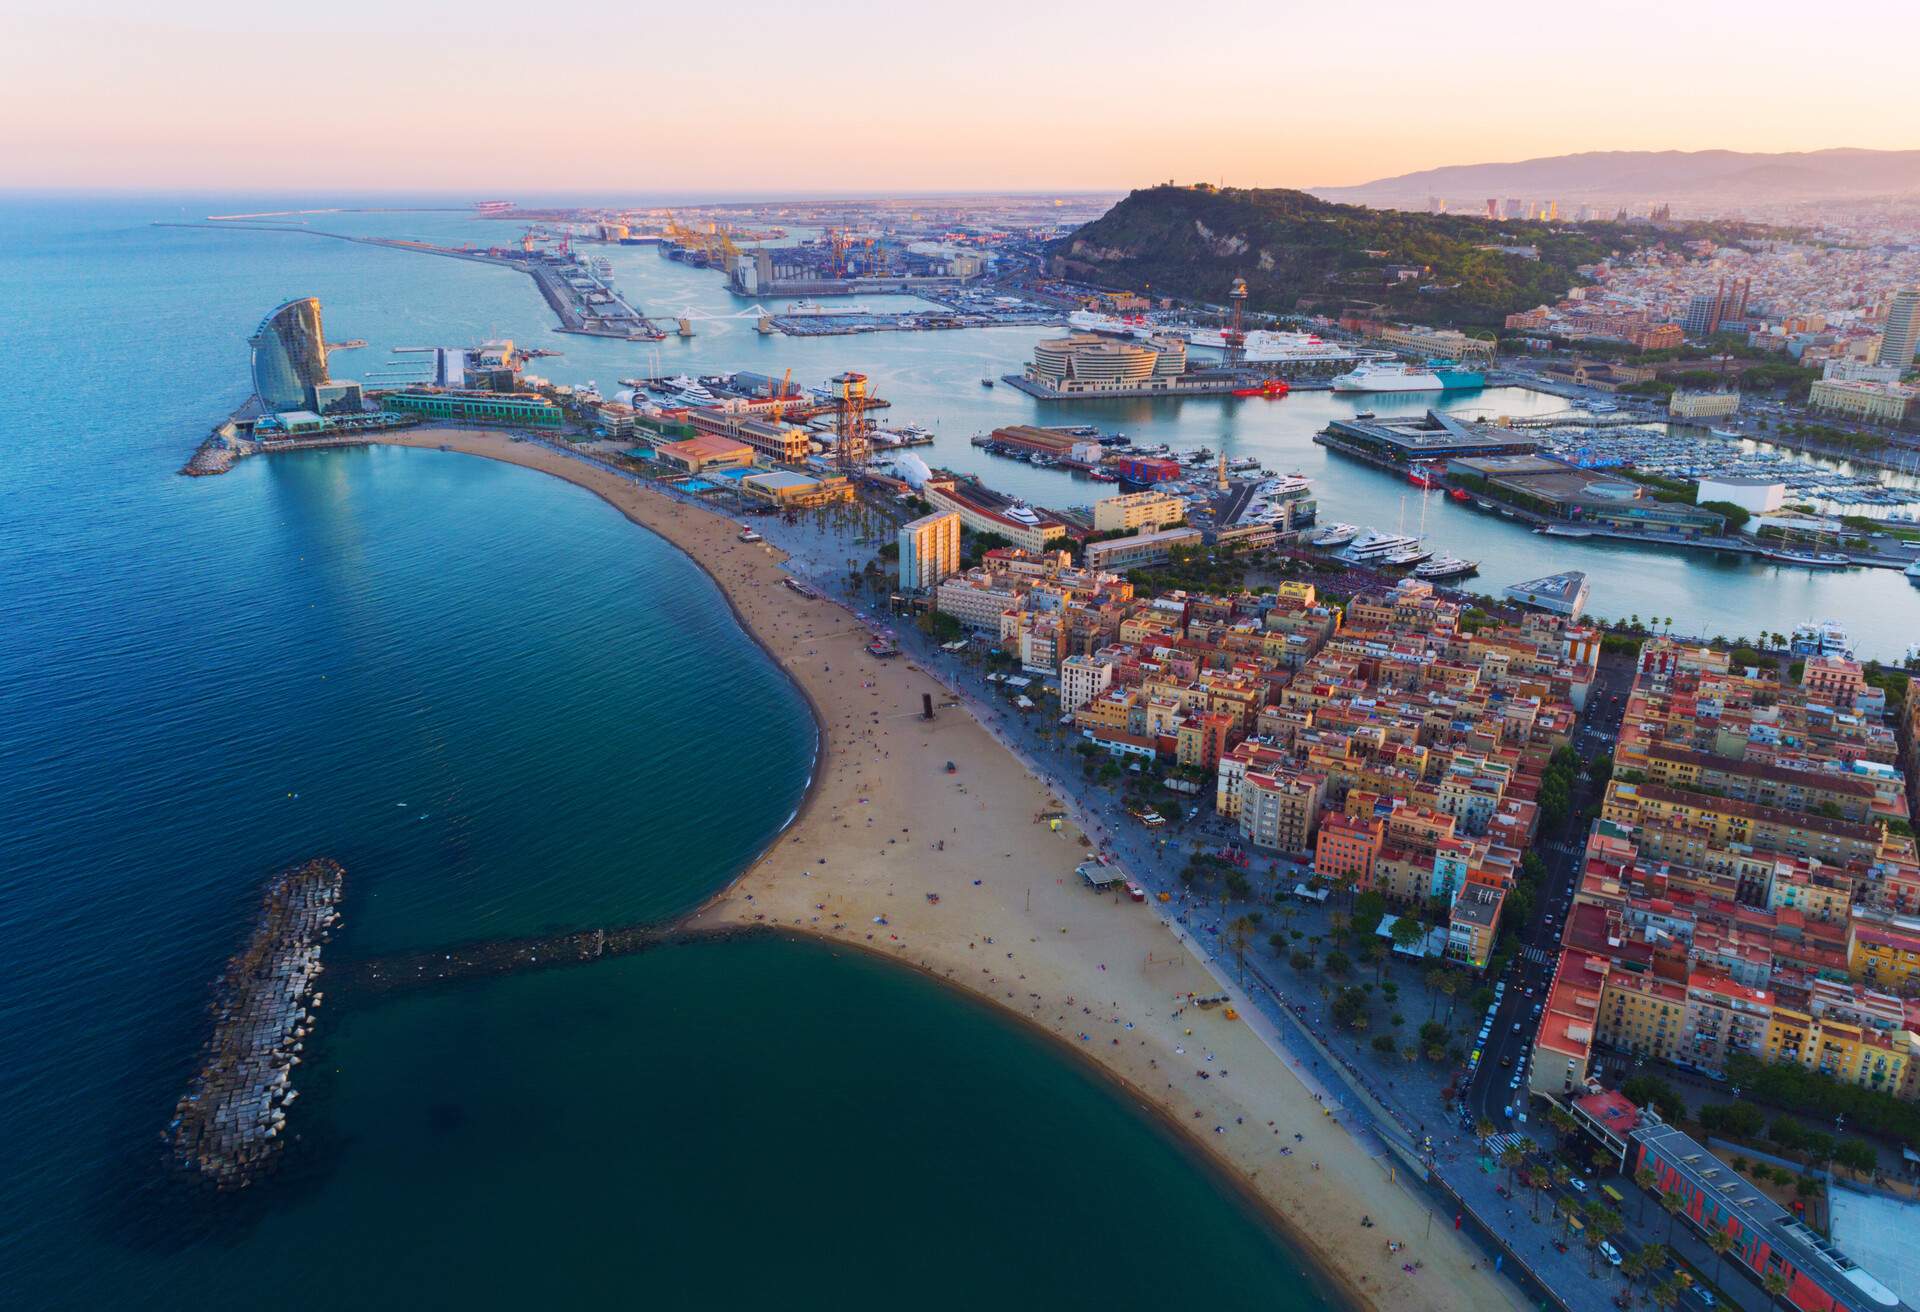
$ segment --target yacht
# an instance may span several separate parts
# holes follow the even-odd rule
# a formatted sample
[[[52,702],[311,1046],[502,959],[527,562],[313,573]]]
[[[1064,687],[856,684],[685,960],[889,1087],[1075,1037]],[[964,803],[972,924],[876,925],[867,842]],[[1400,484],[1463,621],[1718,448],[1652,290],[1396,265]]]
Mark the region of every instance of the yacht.
[[[1402,550],[1392,552],[1379,559],[1379,563],[1389,567],[1403,568],[1417,565],[1429,559],[1433,553],[1417,543],[1413,546]]]
[[[1425,580],[1441,580],[1467,576],[1477,573],[1478,562],[1461,559],[1447,554],[1442,554],[1416,568],[1414,572],[1415,577]]]
[[[831,304],[810,300],[799,300],[789,304],[782,313],[793,316],[836,316],[869,315],[875,312],[860,303]]]
[[[1360,534],[1359,527],[1348,523],[1335,523],[1325,527],[1315,534],[1310,541],[1310,545],[1318,547],[1339,547],[1351,542]]]
[[[698,381],[688,376],[674,376],[663,384],[656,384],[655,389],[664,393],[671,404],[699,407],[717,405],[717,398]]]
[[[1387,534],[1370,528],[1346,549],[1346,556],[1357,561],[1374,560],[1416,547],[1418,539],[1401,534]]]
[[[1831,619],[1811,622],[1797,627],[1791,636],[1790,649],[1793,655],[1851,658],[1851,644],[1849,636],[1839,622]]]

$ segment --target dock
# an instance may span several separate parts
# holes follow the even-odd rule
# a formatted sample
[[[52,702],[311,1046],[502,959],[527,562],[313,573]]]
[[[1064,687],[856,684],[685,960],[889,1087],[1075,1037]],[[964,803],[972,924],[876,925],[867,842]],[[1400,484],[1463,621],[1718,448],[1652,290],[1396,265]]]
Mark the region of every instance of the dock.
[[[1129,386],[1106,388],[1097,391],[1063,392],[1036,383],[1021,374],[1005,374],[999,379],[1036,400],[1082,402],[1116,399],[1159,399],[1192,396],[1220,396],[1230,394],[1235,387],[1245,386],[1245,379],[1239,375],[1189,379],[1162,386]]]
[[[274,1166],[285,1143],[288,1109],[299,1095],[291,1079],[324,994],[316,988],[322,970],[321,951],[338,922],[345,870],[336,862],[322,857],[277,873],[267,884],[247,945],[227,963],[210,1008],[213,1029],[202,1050],[200,1065],[163,1136],[173,1169],[223,1192],[245,1188]]]

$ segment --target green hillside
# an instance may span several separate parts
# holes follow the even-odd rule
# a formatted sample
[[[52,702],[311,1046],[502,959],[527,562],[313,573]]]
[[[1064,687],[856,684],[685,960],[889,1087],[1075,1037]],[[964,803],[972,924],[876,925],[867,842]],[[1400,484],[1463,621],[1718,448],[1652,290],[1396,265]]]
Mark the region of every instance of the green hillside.
[[[1348,306],[1378,306],[1394,316],[1437,323],[1497,327],[1507,313],[1554,301],[1582,280],[1574,269],[1640,243],[1645,232],[1609,223],[1566,225],[1386,211],[1329,203],[1293,189],[1246,190],[1161,186],[1132,192],[1105,215],[1057,242],[1051,251],[1056,274],[1103,285],[1222,304],[1234,276],[1246,278],[1251,308],[1279,313],[1335,313]],[[1486,248],[1494,245],[1536,247],[1538,259]],[[1395,270],[1418,268],[1418,277],[1401,281]]]

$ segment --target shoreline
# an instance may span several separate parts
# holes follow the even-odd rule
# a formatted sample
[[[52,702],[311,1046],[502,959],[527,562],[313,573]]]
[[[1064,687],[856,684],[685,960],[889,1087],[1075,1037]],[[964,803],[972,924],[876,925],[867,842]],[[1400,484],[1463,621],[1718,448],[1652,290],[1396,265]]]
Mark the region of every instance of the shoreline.
[[[869,627],[833,600],[802,598],[783,586],[785,554],[770,544],[741,544],[731,521],[595,465],[501,432],[435,428],[380,434],[378,444],[444,450],[546,472],[585,489],[683,552],[713,581],[739,624],[789,676],[815,719],[816,743],[806,794],[760,855],[698,908],[661,929],[698,936],[767,928],[852,945],[946,982],[1071,1051],[1150,1115],[1265,1218],[1324,1283],[1361,1307],[1445,1308],[1461,1300],[1523,1306],[1519,1291],[1481,1264],[1481,1254],[1447,1225],[1430,1234],[1436,1204],[1388,1178],[1389,1158],[1370,1154],[1249,1024],[1212,1012],[1181,1014],[1184,995],[1213,992],[1229,982],[1197,962],[1157,910],[1085,891],[1071,870],[1084,851],[1070,833],[1011,818],[1065,808],[1079,825],[1071,800],[1054,796],[935,678],[910,661],[874,662],[863,651]],[[969,819],[981,811],[992,821],[927,842],[914,829]],[[923,692],[941,705],[931,723],[918,715]],[[1405,1276],[1400,1263],[1416,1256],[1424,1263],[1418,1279]],[[1385,1239],[1400,1238],[1408,1250],[1389,1256]],[[1236,1066],[1253,1078],[1225,1079]]]

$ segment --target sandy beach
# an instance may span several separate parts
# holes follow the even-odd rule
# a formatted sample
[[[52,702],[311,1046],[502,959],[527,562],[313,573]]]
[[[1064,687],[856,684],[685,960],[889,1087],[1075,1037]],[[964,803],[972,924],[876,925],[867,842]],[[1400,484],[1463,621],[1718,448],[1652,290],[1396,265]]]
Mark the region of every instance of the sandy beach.
[[[935,679],[906,660],[876,661],[862,649],[871,632],[842,606],[788,590],[777,548],[737,541],[737,525],[574,458],[500,433],[430,429],[384,435],[383,443],[453,451],[532,468],[582,486],[685,551],[719,583],[748,630],[771,652],[812,702],[823,739],[813,787],[799,816],[750,869],[691,918],[692,928],[766,927],[808,934],[891,957],[965,988],[1079,1052],[1169,1121],[1253,1197],[1357,1304],[1386,1308],[1524,1307],[1517,1291],[1452,1230],[1452,1218],[1388,1177],[1389,1166],[1326,1114],[1310,1086],[1247,1020],[1228,1020],[1222,1008],[1180,1008],[1186,994],[1213,994],[1226,985],[1191,954],[1155,907],[1089,891],[1073,871],[1087,853],[1071,807],[1044,787]],[[1070,815],[1057,832],[1037,818],[1057,809]],[[920,718],[923,693],[939,708],[931,722]]]

